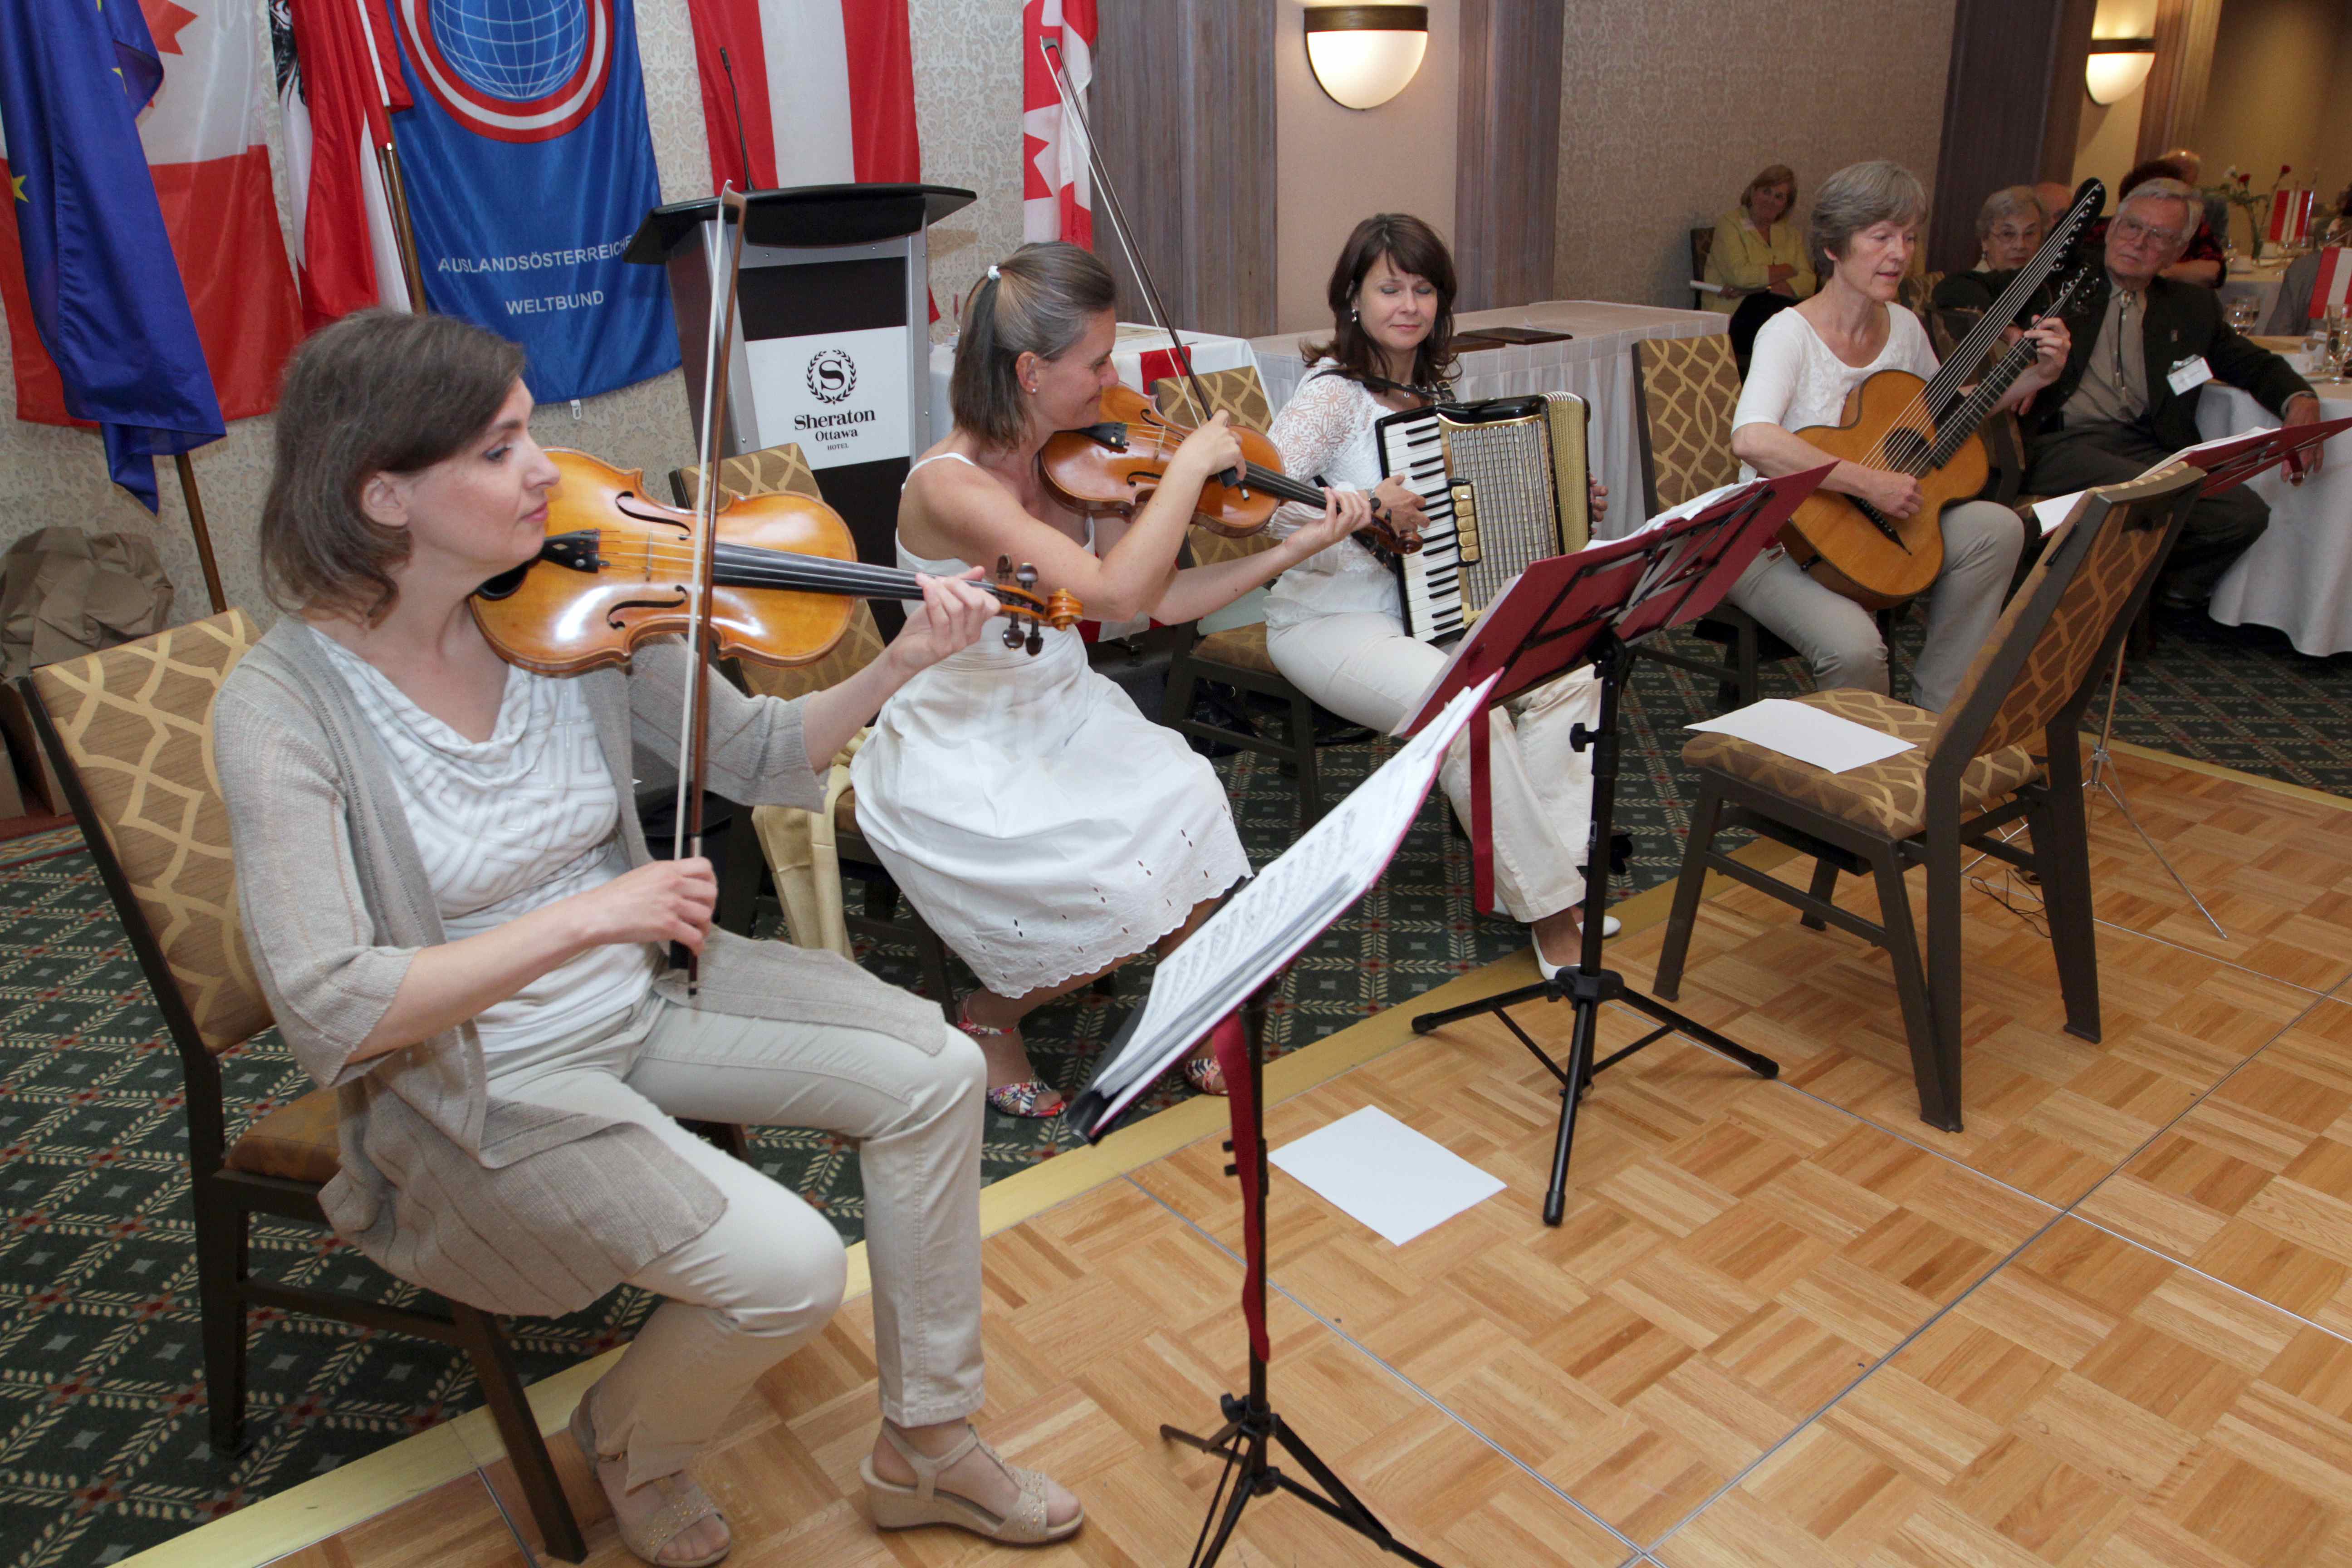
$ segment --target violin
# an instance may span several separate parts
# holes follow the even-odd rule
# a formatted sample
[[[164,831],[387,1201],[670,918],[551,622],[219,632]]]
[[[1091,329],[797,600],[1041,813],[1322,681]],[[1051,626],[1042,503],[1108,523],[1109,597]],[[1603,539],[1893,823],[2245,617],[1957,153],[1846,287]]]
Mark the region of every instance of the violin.
[[[623,470],[583,451],[550,448],[562,479],[548,494],[547,536],[537,559],[485,583],[470,602],[476,622],[502,658],[544,675],[568,675],[626,662],[642,639],[688,632],[698,514],[657,502],[646,494],[642,470]],[[914,573],[860,563],[847,524],[823,502],[798,493],[779,492],[730,500],[716,509],[709,625],[718,656],[783,667],[811,663],[828,653],[848,629],[856,599],[917,599],[922,592]],[[1038,595],[1035,570],[1000,558],[995,582],[980,584],[1004,606],[1006,645],[1035,654],[1043,647],[1042,627],[1075,626],[1083,609],[1066,591]]]
[[[1177,447],[1192,429],[1170,421],[1141,393],[1119,384],[1103,394],[1096,425],[1051,436],[1038,459],[1045,484],[1072,508],[1088,515],[1132,515],[1157,488]],[[1323,489],[1284,474],[1279,452],[1264,433],[1235,424],[1245,461],[1213,477],[1202,489],[1194,521],[1225,537],[1245,537],[1264,530],[1279,504],[1292,501],[1323,512],[1328,504]],[[1067,76],[1057,39],[1041,38],[1040,52],[1066,116],[1078,126],[1102,215],[1125,255],[1153,322],[1169,336],[1175,362],[1201,410],[1213,407],[1180,333],[1171,324],[1148,264],[1138,251],[1100,147]],[[1371,499],[1372,523],[1351,535],[1386,564],[1422,548],[1419,536],[1400,534],[1386,517],[1382,502]]]
[[[1039,456],[1040,472],[1051,490],[1071,508],[1087,515],[1131,515],[1156,489],[1176,451],[1192,430],[1170,421],[1147,397],[1122,383],[1103,393],[1098,423],[1050,437]],[[1245,537],[1264,529],[1279,505],[1292,501],[1321,511],[1328,503],[1323,490],[1286,475],[1276,446],[1262,432],[1235,425],[1245,461],[1205,483],[1196,506],[1195,523],[1225,537]],[[1396,534],[1375,500],[1373,525],[1353,535],[1386,561],[1419,549],[1420,540]]]

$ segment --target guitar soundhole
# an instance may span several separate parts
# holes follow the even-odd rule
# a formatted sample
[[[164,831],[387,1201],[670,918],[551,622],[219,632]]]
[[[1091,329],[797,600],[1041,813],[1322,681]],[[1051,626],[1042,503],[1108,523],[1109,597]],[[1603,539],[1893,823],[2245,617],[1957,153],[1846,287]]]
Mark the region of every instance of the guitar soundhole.
[[[1882,467],[1916,475],[1924,473],[1931,467],[1929,439],[1926,433],[1904,428],[1890,433],[1885,442],[1887,459]]]

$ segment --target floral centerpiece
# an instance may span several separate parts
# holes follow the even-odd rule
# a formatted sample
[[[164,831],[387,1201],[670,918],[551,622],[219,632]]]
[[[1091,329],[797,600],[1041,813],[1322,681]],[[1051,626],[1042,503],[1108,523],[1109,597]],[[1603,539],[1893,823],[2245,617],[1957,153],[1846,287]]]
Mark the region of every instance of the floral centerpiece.
[[[2245,212],[2250,225],[2251,254],[2257,262],[2262,258],[2266,239],[2268,212],[2292,171],[2291,165],[2282,163],[2269,191],[2255,195],[2251,185],[2251,174],[2232,167],[2225,171],[2221,184],[2201,188],[2205,195],[2220,196]]]

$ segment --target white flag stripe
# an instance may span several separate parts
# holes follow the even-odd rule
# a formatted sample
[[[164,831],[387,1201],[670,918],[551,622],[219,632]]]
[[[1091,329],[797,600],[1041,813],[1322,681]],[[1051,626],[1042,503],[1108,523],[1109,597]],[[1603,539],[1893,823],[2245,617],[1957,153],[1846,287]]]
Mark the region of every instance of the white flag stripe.
[[[858,0],[761,0],[768,92],[779,187],[852,183],[856,179],[844,8]],[[775,47],[782,40],[793,41],[789,51]]]
[[[163,37],[156,39],[164,73],[163,85],[138,121],[142,144],[150,164],[206,162],[235,157],[267,141],[262,100],[262,54],[256,32],[262,8],[247,0],[194,0],[203,9],[190,21],[167,33],[176,48],[166,49]]]

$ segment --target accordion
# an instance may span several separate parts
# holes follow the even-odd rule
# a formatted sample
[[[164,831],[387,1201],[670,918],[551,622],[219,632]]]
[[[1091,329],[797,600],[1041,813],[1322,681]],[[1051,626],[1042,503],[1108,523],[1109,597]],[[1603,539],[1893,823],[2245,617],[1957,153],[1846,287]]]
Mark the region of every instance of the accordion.
[[[1427,518],[1422,550],[1396,561],[1408,635],[1422,641],[1439,642],[1462,634],[1509,581],[1534,562],[1582,549],[1590,536],[1586,404],[1573,395],[1556,392],[1465,404],[1442,404],[1385,416],[1374,424],[1382,476],[1398,478],[1420,497]]]

